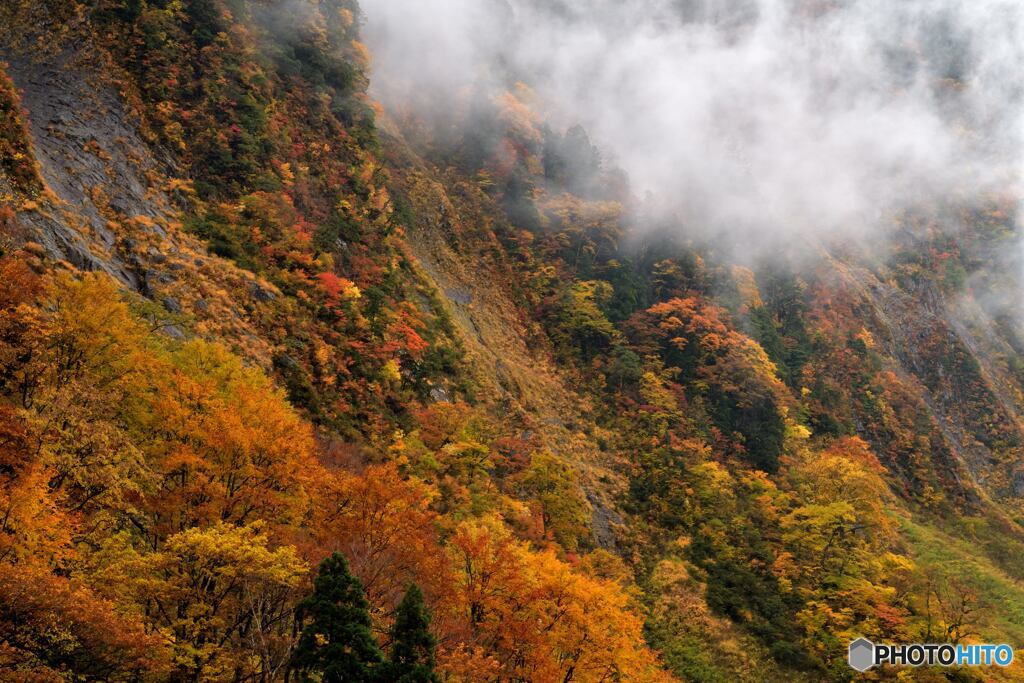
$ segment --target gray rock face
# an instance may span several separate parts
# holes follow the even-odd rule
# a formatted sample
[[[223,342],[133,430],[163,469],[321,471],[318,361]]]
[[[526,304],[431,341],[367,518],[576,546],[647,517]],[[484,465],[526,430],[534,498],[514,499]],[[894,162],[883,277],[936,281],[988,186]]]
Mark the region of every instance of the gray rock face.
[[[250,282],[249,289],[252,296],[259,301],[264,302],[274,301],[278,296],[272,291],[262,286],[256,282]]]
[[[466,291],[453,289],[449,289],[445,291],[445,295],[453,302],[461,306],[467,306],[472,303],[473,299],[472,294]]]
[[[166,297],[163,301],[164,308],[171,313],[176,314],[181,314],[182,310],[181,304],[176,298],[170,297]]]
[[[1013,494],[1019,497],[1024,497],[1024,471],[1019,471],[1014,474],[1013,481]]]
[[[160,223],[171,211],[170,200],[157,188],[150,187],[146,174],[160,168],[116,92],[100,83],[94,61],[84,52],[69,51],[54,55],[38,54],[22,55],[0,46],[0,58],[8,63],[8,72],[20,92],[44,181],[60,202],[55,209],[19,214],[19,220],[53,257],[66,260],[81,269],[105,271],[135,290],[145,290],[145,270],[125,256],[133,244],[117,233],[111,217],[128,219],[140,216],[147,218],[146,229],[162,239],[165,235]],[[166,258],[157,249],[144,256],[157,264]]]
[[[448,403],[452,402],[452,398],[449,392],[443,387],[435,387],[430,390],[429,394],[432,401]]]

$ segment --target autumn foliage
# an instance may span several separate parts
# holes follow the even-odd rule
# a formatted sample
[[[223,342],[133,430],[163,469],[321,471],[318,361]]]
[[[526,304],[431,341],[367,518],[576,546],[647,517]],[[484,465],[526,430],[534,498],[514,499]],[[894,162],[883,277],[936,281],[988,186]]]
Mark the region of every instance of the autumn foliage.
[[[174,342],[150,332],[106,275],[23,275],[27,289],[3,287],[6,320],[19,323],[4,336],[5,352],[17,360],[6,365],[2,430],[4,528],[0,547],[7,606],[1,628],[21,626],[5,638],[4,666],[27,676],[56,676],[63,667],[112,679],[129,678],[137,671],[164,671],[173,678],[234,679],[240,676],[278,677],[286,670],[294,643],[295,606],[311,585],[311,569],[327,552],[342,551],[364,584],[378,632],[385,635],[392,612],[411,581],[422,587],[436,615],[440,666],[455,671],[479,662],[487,672],[545,680],[574,671],[579,680],[601,680],[620,670],[658,678],[656,658],[642,646],[636,609],[618,585],[586,578],[548,550],[539,552],[512,538],[499,521],[459,524],[449,539],[441,539],[433,486],[401,474],[393,464],[373,466],[358,474],[322,465],[312,432],[268,379],[219,345],[198,341]],[[49,643],[54,619],[67,631],[59,643]],[[80,623],[62,620],[68,613],[80,615]]]
[[[340,679],[577,682],[697,680],[846,680],[848,640],[1010,639],[1022,633],[1012,617],[1024,609],[1021,514],[1024,376],[1012,319],[981,340],[948,312],[989,279],[979,264],[1017,241],[1006,200],[963,214],[958,238],[906,218],[906,240],[869,268],[846,254],[824,257],[816,269],[780,262],[734,265],[719,247],[681,240],[671,217],[652,217],[580,126],[557,131],[527,83],[466,95],[441,125],[387,114],[367,96],[369,53],[359,40],[360,10],[354,1],[105,0],[89,3],[15,0],[0,8],[0,19],[45,55],[87,45],[155,164],[139,173],[155,215],[120,216],[114,202],[97,200],[99,227],[44,190],[18,89],[0,69],[0,203],[0,680],[253,681]],[[78,233],[91,250],[53,243],[53,224]]]

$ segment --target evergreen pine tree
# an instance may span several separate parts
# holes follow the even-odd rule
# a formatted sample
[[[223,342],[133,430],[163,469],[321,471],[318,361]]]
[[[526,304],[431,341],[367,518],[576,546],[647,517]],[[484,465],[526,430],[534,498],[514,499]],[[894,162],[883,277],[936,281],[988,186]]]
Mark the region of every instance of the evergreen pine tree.
[[[379,668],[383,656],[371,632],[371,619],[361,583],[350,572],[344,556],[336,552],[321,563],[312,594],[298,605],[298,618],[304,626],[292,658],[292,665],[300,681],[311,680],[310,673],[320,673],[322,683],[368,683],[378,680]]]
[[[397,609],[396,617],[391,632],[391,645],[385,678],[388,683],[438,683],[439,679],[434,670],[434,653],[436,641],[429,629],[430,623],[430,616],[424,604],[423,596],[419,588],[413,584],[408,589]]]

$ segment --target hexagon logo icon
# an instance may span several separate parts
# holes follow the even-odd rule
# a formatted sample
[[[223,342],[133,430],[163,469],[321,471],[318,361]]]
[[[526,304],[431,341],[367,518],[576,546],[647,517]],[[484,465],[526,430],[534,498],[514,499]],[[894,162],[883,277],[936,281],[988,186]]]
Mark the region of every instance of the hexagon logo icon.
[[[859,672],[863,672],[871,668],[874,664],[874,644],[865,638],[860,637],[850,643],[848,650],[848,662],[851,667]]]

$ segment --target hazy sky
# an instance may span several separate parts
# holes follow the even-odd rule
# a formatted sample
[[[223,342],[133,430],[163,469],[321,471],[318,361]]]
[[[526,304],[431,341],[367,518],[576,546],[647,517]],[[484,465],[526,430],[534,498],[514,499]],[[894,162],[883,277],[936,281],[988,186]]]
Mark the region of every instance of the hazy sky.
[[[1023,169],[1024,0],[1007,0],[395,0],[361,0],[368,20],[364,31],[374,56],[374,94],[390,106],[414,104],[433,116],[451,116],[452,103],[482,89],[506,89],[510,73],[528,83],[555,125],[580,124],[628,173],[635,192],[652,192],[655,202],[679,215],[688,230],[733,233],[747,239],[870,233],[889,222],[893,210],[1003,188]]]

